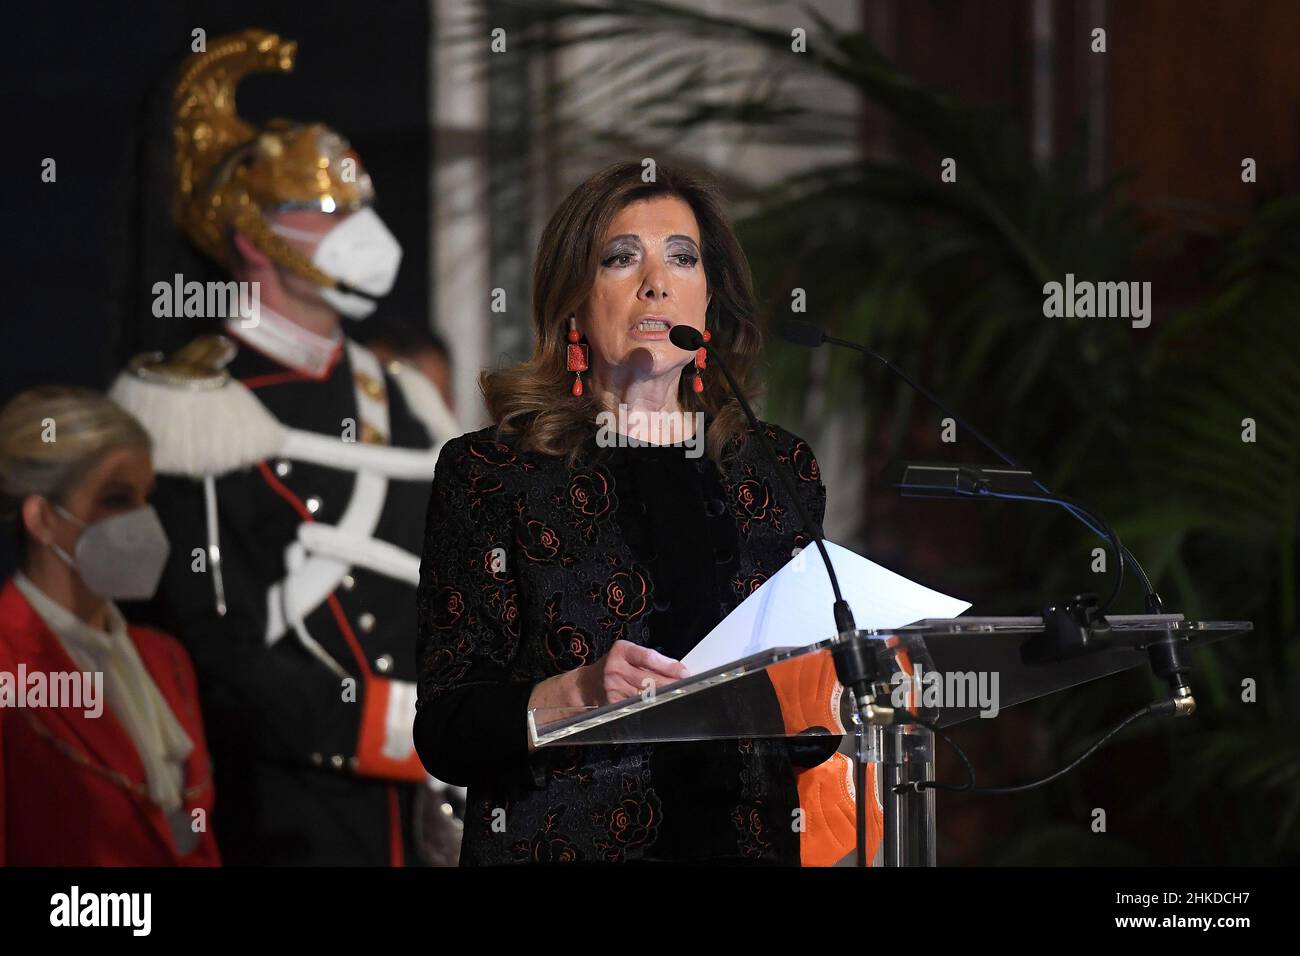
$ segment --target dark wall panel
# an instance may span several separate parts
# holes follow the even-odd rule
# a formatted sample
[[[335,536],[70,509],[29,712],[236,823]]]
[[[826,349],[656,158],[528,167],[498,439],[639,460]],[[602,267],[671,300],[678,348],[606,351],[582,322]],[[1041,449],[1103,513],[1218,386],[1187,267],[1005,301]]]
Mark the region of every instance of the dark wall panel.
[[[5,232],[6,291],[0,354],[0,402],[34,384],[56,382],[104,386],[125,359],[143,347],[173,347],[198,331],[190,324],[151,316],[151,286],[180,270],[188,278],[207,279],[214,275],[170,223],[167,113],[172,74],[190,48],[192,30],[203,27],[209,37],[255,25],[300,42],[296,70],[290,75],[252,75],[240,86],[240,113],[256,121],[276,116],[328,122],[351,140],[375,178],[379,211],[404,246],[403,270],[384,308],[396,318],[426,320],[429,278],[428,4],[420,0],[387,0],[382,4],[267,2],[252,4],[150,1],[79,6],[74,16],[65,5],[27,5],[21,27],[12,33],[6,58],[7,124],[14,135],[5,151],[18,228]],[[57,160],[57,183],[40,184],[42,158]]]

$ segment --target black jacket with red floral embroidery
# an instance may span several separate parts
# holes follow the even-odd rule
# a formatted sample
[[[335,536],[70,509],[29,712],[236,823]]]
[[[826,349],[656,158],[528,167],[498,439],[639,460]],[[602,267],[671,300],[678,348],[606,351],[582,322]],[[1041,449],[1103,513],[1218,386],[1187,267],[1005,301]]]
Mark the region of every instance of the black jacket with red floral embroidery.
[[[648,618],[656,587],[648,568],[637,560],[616,519],[620,488],[590,443],[571,470],[557,457],[519,452],[490,427],[447,442],[441,450],[429,505],[418,599],[419,700],[414,739],[427,770],[441,780],[470,787],[461,860],[463,865],[526,862],[627,862],[665,858],[798,864],[798,838],[790,823],[797,798],[789,750],[781,740],[739,740],[693,744],[553,747],[527,752],[526,705],[536,683],[598,659],[620,638],[649,646]],[[729,447],[718,477],[738,536],[737,569],[716,618],[720,620],[811,540],[752,430]],[[784,467],[792,467],[805,505],[819,524],[824,518],[826,492],[812,450],[805,441],[773,424],[762,425]],[[672,811],[709,820],[706,838],[695,840],[699,824],[665,850],[660,835]],[[702,764],[658,759],[657,751],[727,747],[725,760],[702,753]],[[695,777],[701,765],[706,775],[727,775],[731,784]],[[725,802],[708,816],[694,801]]]

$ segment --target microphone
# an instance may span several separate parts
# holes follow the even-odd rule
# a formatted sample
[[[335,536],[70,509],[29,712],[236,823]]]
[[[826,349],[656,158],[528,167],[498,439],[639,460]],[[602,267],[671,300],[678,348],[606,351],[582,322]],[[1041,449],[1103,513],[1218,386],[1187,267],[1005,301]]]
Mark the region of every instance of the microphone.
[[[811,323],[787,319],[778,325],[778,333],[787,343],[814,348],[826,343],[856,350],[877,361],[954,421],[1013,470],[1024,473],[1041,494],[1035,499],[1060,504],[1091,531],[1108,542],[1117,552],[1117,580],[1107,608],[1118,594],[1125,565],[1133,567],[1146,591],[1145,606],[1148,614],[1163,613],[1163,602],[1139,562],[1120,541],[1112,529],[1093,513],[1089,513],[1078,503],[1060,497],[958,414],[932,392],[915,381],[887,358],[858,343],[826,335],[823,330]]]
[[[778,327],[779,335],[789,343],[812,348],[819,347],[827,338],[821,329],[811,323],[794,320],[786,320]]]
[[[670,341],[679,348],[693,353],[702,347],[722,372],[742,409],[754,430],[764,452],[784,486],[804,527],[810,531],[826,568],[835,597],[833,610],[836,627],[840,633],[857,630],[849,605],[843,598],[836,574],[823,542],[825,536],[822,526],[814,520],[805,507],[795,484],[792,471],[782,467],[754,413],[723,359],[714,347],[709,345],[698,330],[686,325],[673,325],[669,334]]]
[[[1122,573],[1124,548],[1117,535],[1105,520],[1076,501],[1044,493],[1030,471],[989,468],[961,465],[903,463],[901,477],[894,483],[903,497],[957,498],[986,497],[1007,500],[1033,501],[1060,505],[1091,527],[1095,524],[1109,544],[1116,559],[1116,571],[1111,592],[1105,604],[1095,612],[1094,617],[1109,609],[1119,595],[1123,579]],[[1077,601],[1096,605],[1095,597],[1079,596]]]

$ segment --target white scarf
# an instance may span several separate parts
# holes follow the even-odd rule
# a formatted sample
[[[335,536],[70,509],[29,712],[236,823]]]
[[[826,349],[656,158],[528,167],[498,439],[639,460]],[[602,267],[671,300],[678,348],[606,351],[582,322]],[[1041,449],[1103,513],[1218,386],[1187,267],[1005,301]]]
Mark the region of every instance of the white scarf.
[[[21,572],[14,575],[14,583],[56,637],[73,661],[85,672],[103,672],[107,707],[128,733],[143,763],[150,799],[167,813],[181,807],[185,762],[194,747],[144,665],[128,633],[124,619],[111,601],[107,603],[109,631],[97,630],[54,601]]]

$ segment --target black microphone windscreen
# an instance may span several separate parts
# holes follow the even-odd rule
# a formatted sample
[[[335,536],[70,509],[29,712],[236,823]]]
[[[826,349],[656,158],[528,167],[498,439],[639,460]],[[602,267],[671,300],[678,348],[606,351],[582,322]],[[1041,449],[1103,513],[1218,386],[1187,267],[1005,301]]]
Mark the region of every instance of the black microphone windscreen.
[[[669,337],[671,342],[679,348],[689,351],[698,350],[703,344],[703,337],[697,329],[687,325],[674,325],[670,331]]]
[[[782,339],[792,344],[808,347],[819,347],[824,342],[824,334],[822,330],[811,323],[795,320],[785,320],[778,325],[778,333]]]

